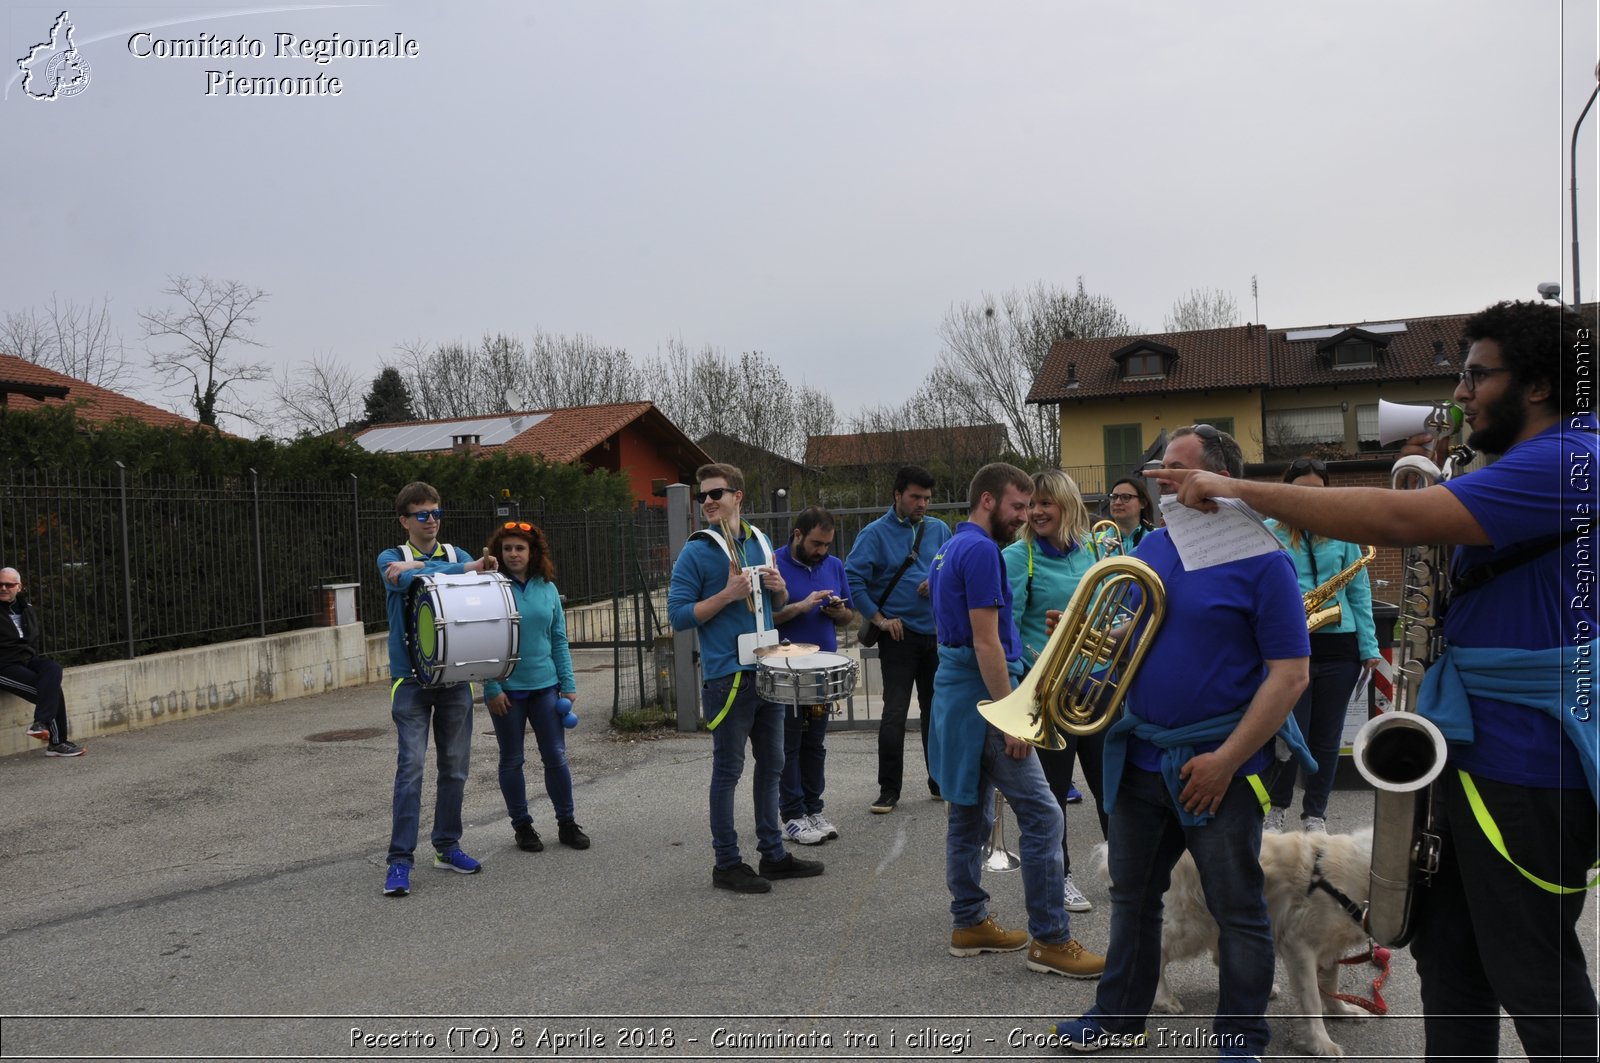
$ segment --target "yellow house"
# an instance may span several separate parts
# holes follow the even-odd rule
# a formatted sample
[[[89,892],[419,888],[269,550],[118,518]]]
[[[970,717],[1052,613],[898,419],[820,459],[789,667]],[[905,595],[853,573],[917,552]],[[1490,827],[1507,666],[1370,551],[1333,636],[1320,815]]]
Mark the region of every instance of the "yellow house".
[[[1285,330],[1249,325],[1186,332],[1057,341],[1029,391],[1028,402],[1060,407],[1061,463],[1088,493],[1102,493],[1114,480],[1137,470],[1149,449],[1176,428],[1199,423],[1212,424],[1237,438],[1247,462],[1287,460],[1311,451],[1330,459],[1378,451],[1377,400],[1408,402],[1448,399],[1467,346],[1460,333],[1467,314]]]

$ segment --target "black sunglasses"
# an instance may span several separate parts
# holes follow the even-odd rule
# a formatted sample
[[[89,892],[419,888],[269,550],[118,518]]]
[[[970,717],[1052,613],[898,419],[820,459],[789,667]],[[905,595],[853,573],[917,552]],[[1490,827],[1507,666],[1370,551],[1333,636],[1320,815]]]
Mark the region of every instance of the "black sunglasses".
[[[724,487],[710,489],[696,493],[694,497],[697,503],[703,503],[708,500],[719,501],[725,494],[733,492],[735,489]]]
[[[1300,458],[1290,464],[1288,471],[1297,476],[1309,472],[1326,477],[1328,470],[1326,465],[1322,460],[1311,458]]]
[[[1202,423],[1191,426],[1191,431],[1200,437],[1205,440],[1215,440],[1220,438],[1221,432],[1213,426]]]

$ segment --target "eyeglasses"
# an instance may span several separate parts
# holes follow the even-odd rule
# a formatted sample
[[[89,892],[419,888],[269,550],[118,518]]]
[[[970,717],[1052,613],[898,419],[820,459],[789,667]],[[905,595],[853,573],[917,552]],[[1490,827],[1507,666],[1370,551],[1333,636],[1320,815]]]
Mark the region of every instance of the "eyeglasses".
[[[426,523],[441,520],[444,513],[443,508],[436,508],[429,510],[424,510],[408,513],[407,516],[414,519],[420,523]]]
[[[694,497],[697,503],[703,503],[708,500],[719,501],[726,493],[732,493],[735,489],[724,487],[710,489],[696,493]]]
[[[503,530],[519,530],[525,532],[530,532],[534,529],[530,523],[524,522],[507,522],[502,525]]]
[[[12,582],[0,581],[0,589],[13,589],[21,586],[21,582]]]
[[[1132,493],[1113,493],[1108,496],[1111,501],[1116,502],[1134,502],[1139,500],[1139,495]]]
[[[1458,382],[1464,386],[1469,395],[1474,394],[1484,377],[1497,373],[1508,373],[1512,371],[1509,367],[1491,367],[1474,366],[1463,369],[1458,375]]]
[[[1301,458],[1294,461],[1289,467],[1288,472],[1296,476],[1310,472],[1326,478],[1327,472],[1327,466],[1322,460],[1311,458]]]
[[[1191,431],[1204,440],[1215,440],[1220,438],[1221,432],[1213,426],[1202,423],[1191,426]]]

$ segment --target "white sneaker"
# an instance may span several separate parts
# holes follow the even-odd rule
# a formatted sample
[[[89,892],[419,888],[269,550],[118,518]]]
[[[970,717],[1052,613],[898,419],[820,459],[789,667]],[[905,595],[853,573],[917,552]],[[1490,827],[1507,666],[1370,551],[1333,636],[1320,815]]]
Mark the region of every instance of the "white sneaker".
[[[1075,885],[1071,875],[1067,874],[1064,879],[1064,907],[1069,912],[1089,912],[1092,908],[1092,904],[1088,899]]]
[[[804,845],[817,845],[822,843],[826,836],[810,824],[807,818],[788,819],[784,827],[784,837],[786,841]]]
[[[1284,831],[1286,816],[1286,809],[1273,806],[1265,818],[1263,831],[1280,833]]]
[[[812,828],[822,833],[827,840],[837,839],[840,835],[838,829],[833,825],[820,813],[813,813],[806,817],[809,824]]]
[[[1305,833],[1317,833],[1326,835],[1328,832],[1324,817],[1306,816],[1302,818],[1302,828]]]

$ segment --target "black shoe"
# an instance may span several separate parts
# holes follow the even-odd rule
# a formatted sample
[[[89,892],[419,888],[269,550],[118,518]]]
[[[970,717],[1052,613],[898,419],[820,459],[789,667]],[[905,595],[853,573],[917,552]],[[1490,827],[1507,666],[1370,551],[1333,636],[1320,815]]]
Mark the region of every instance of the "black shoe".
[[[763,857],[759,864],[760,874],[770,880],[812,877],[820,875],[824,872],[824,864],[820,861],[805,860],[787,853],[783,860],[774,862]]]
[[[870,806],[870,812],[877,814],[887,814],[894,810],[898,802],[898,794],[881,793],[876,801]]]
[[[768,893],[772,888],[768,879],[757,874],[748,864],[742,863],[726,868],[713,868],[713,887],[741,893]]]
[[[538,833],[531,824],[514,825],[514,829],[517,845],[521,850],[529,852],[541,852],[545,848]]]
[[[561,844],[577,850],[585,850],[591,847],[591,841],[575,821],[563,821],[558,823],[558,839]]]

